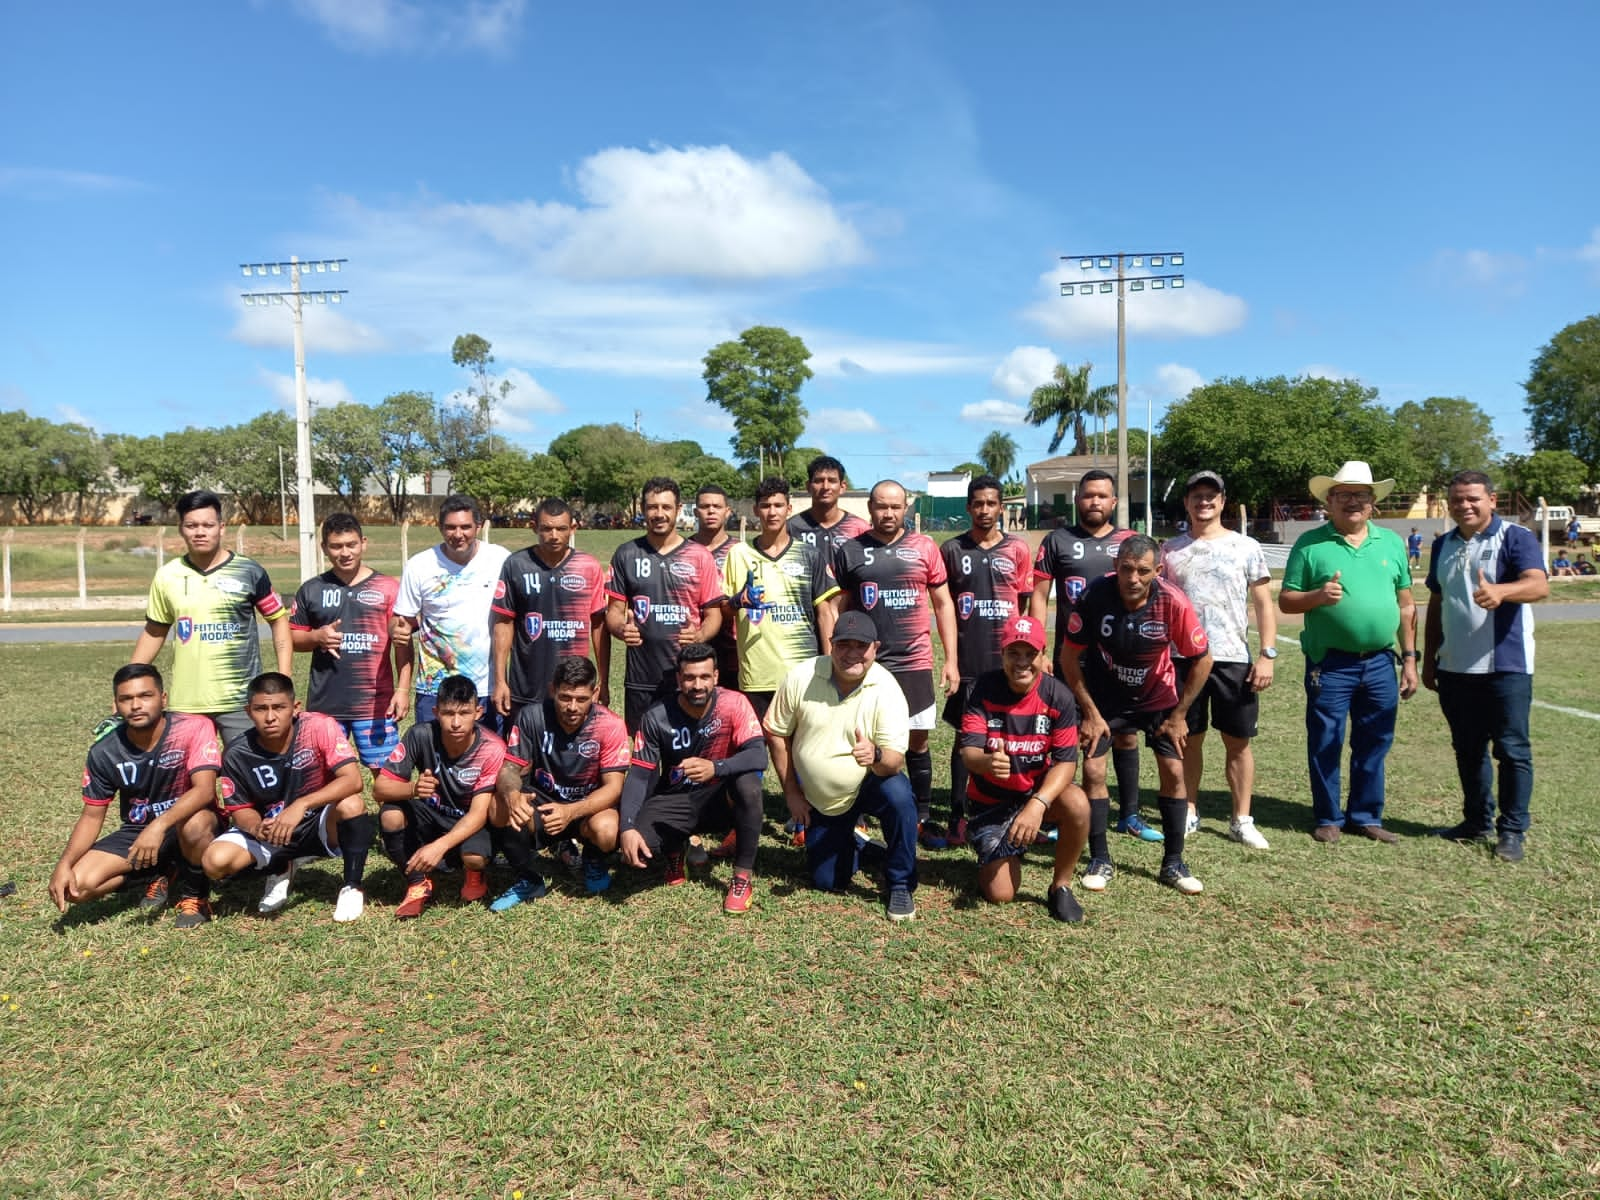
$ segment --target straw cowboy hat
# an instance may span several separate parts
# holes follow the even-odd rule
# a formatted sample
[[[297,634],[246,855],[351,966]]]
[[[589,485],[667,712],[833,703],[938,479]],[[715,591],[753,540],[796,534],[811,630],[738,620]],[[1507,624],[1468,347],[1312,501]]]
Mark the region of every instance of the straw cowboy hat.
[[[1325,503],[1329,491],[1337,485],[1345,485],[1369,487],[1373,490],[1375,501],[1381,501],[1394,490],[1395,479],[1373,480],[1370,465],[1357,459],[1345,462],[1334,476],[1316,475],[1309,480],[1309,490],[1319,502]]]

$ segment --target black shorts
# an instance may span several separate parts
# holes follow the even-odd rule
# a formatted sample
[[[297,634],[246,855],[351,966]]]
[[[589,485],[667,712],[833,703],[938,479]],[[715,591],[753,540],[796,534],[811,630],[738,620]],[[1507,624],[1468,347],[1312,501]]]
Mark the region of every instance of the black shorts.
[[[1203,733],[1212,726],[1225,735],[1246,739],[1256,737],[1259,708],[1258,694],[1251,688],[1248,679],[1251,663],[1214,662],[1208,679],[1187,714],[1187,728],[1191,735]],[[1182,690],[1188,675],[1188,661],[1178,659],[1176,663],[1178,686]]]
[[[655,793],[645,800],[638,814],[635,827],[645,841],[652,856],[661,852],[664,846],[681,847],[691,834],[714,830],[726,830],[730,824],[729,811],[734,798],[730,793],[731,779],[719,779],[713,783],[687,791]]]
[[[1024,856],[1027,847],[1014,845],[1007,838],[1011,823],[1031,798],[985,805],[973,802],[968,820],[967,838],[976,855],[979,865],[987,865],[994,862]]]
[[[147,829],[145,825],[122,824],[117,830],[98,839],[89,849],[129,860],[134,842]],[[147,869],[147,873],[159,873],[178,862],[181,856],[177,831],[174,827],[168,831],[163,840],[155,867]]]
[[[676,693],[677,689],[675,676],[670,676],[665,680],[652,688],[625,687],[623,715],[625,726],[630,736],[638,731],[644,713],[656,702]]]
[[[743,693],[755,712],[759,720],[764,721],[765,716],[775,696],[775,691],[748,691]]]
[[[411,836],[419,846],[429,844],[452,831],[461,818],[452,817],[422,800],[414,798],[392,806],[405,812]],[[489,858],[494,854],[487,821],[484,826],[455,847],[454,854],[469,854]]]
[[[1137,711],[1105,716],[1111,734],[1102,738],[1097,746],[1085,747],[1084,754],[1085,759],[1101,758],[1110,751],[1114,737],[1119,734],[1144,733],[1146,745],[1160,758],[1181,760],[1182,756],[1168,736],[1156,732],[1167,720],[1171,714],[1171,709],[1153,712]]]
[[[905,696],[911,721],[910,728],[915,730],[932,728],[932,714],[936,701],[933,673],[929,668],[891,673]]]
[[[954,730],[960,731],[963,714],[976,682],[976,679],[962,678],[959,687],[948,696],[942,711],[942,720]]]

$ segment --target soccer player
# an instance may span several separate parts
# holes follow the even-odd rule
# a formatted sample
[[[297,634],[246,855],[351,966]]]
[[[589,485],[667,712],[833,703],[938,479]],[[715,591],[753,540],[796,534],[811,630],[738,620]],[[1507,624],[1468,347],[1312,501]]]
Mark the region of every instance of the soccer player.
[[[118,669],[111,680],[118,722],[89,749],[82,784],[83,807],[49,883],[49,894],[60,912],[115,891],[131,878],[152,877],[140,907],[153,913],[164,907],[173,888],[178,896],[175,925],[191,929],[210,920],[209,884],[200,866],[205,849],[218,832],[220,817],[214,801],[220,754],[215,728],[202,716],[167,711],[163,680],[155,666],[133,662]],[[119,800],[121,825],[114,833],[100,837],[111,799]]]
[[[1058,672],[1067,626],[1089,583],[1113,571],[1119,545],[1133,532],[1114,527],[1117,498],[1114,478],[1105,470],[1093,469],[1081,476],[1075,498],[1077,523],[1050,531],[1041,543],[1034,562],[1034,590],[1029,613],[1042,621],[1046,619],[1052,584],[1056,600],[1055,639],[1052,660]],[[1140,814],[1139,757],[1137,734],[1115,736],[1112,757],[1118,791],[1120,814],[1116,830],[1148,841],[1161,841],[1161,834],[1144,822]]]
[[[178,635],[172,665],[171,707],[174,711],[211,717],[223,742],[246,732],[251,725],[243,710],[248,683],[262,670],[255,615],[267,620],[279,671],[292,673],[293,645],[285,609],[264,568],[255,561],[226,549],[222,543],[223,527],[221,498],[209,491],[199,490],[182,495],[176,506],[186,554],[165,564],[155,575],[148,593],[146,621],[131,656],[132,663],[152,663],[172,630]]]
[[[501,570],[492,605],[493,709],[505,719],[508,733],[521,707],[543,703],[558,663],[565,657],[595,655],[601,681],[609,678],[611,646],[605,630],[605,569],[596,557],[570,547],[575,522],[569,504],[558,498],[547,498],[535,510],[537,543],[510,555]],[[602,703],[607,686],[602,682]]]
[[[1201,882],[1191,874],[1182,857],[1187,811],[1182,755],[1187,736],[1187,713],[1210,673],[1211,663],[1205,630],[1182,591],[1158,578],[1160,549],[1152,538],[1136,533],[1123,540],[1116,561],[1116,575],[1092,581],[1068,621],[1066,646],[1060,662],[1081,714],[1080,737],[1085,745],[1085,788],[1090,808],[1089,863],[1082,882],[1089,891],[1103,891],[1115,873],[1106,838],[1109,809],[1105,756],[1116,733],[1142,733],[1157,757],[1164,842],[1159,881],[1187,895],[1203,891]],[[1189,657],[1191,664],[1180,696],[1172,660],[1174,653]]]
[[[957,652],[960,686],[948,696],[943,715],[946,723],[959,732],[974,683],[978,677],[1002,666],[1002,635],[1011,616],[1026,612],[1033,592],[1032,556],[1026,541],[1003,531],[1002,483],[992,475],[979,475],[968,483],[966,507],[971,527],[940,547],[955,610]],[[965,845],[965,799],[968,793],[965,758],[958,738],[949,756],[951,770],[949,845]],[[1034,626],[1042,631],[1042,620]]]
[[[904,488],[892,479],[876,483],[868,497],[873,528],[842,543],[835,552],[834,569],[847,608],[869,613],[880,638],[876,660],[893,675],[907,697],[911,733],[905,762],[916,798],[923,845],[938,850],[948,845],[946,832],[929,824],[932,786],[932,759],[928,746],[936,712],[929,606],[944,654],[942,681],[946,693],[959,687],[955,611],[948,587],[944,561],[932,539],[905,529],[907,500]]]
[[[545,701],[522,706],[508,735],[506,752],[489,818],[491,839],[517,874],[510,888],[489,905],[492,912],[501,912],[545,895],[545,884],[535,866],[536,843],[549,846],[575,837],[581,844],[584,884],[590,894],[606,891],[612,879],[604,857],[618,846],[618,803],[631,759],[629,740],[622,720],[598,702],[599,676],[593,662],[572,655],[557,662]]]
[[[481,696],[488,697],[491,656],[491,606],[508,550],[479,540],[483,519],[476,501],[462,495],[451,495],[442,502],[437,513],[442,542],[411,557],[404,567],[394,612],[403,634],[415,636],[420,653],[420,668],[414,676],[416,692],[415,719],[420,725],[433,719],[438,688],[445,678],[457,674],[468,676]]]
[[[1205,628],[1213,664],[1208,680],[1188,712],[1188,740],[1183,752],[1188,814],[1186,834],[1200,829],[1196,805],[1203,773],[1205,733],[1210,725],[1216,726],[1225,747],[1225,774],[1231,797],[1230,839],[1263,851],[1270,847],[1250,816],[1255,768],[1251,740],[1257,733],[1259,693],[1273,685],[1277,628],[1269,571],[1257,540],[1228,529],[1221,523],[1226,500],[1223,481],[1216,472],[1202,470],[1187,479],[1183,500],[1190,519],[1190,531],[1164,544],[1161,574],[1182,589]],[[1260,656],[1252,661],[1248,640],[1249,615],[1253,610],[1260,642]],[[1180,688],[1190,661],[1184,657],[1177,662]]]
[[[298,859],[310,857],[343,857],[344,876],[333,919],[342,923],[357,920],[364,909],[363,875],[374,832],[373,817],[365,811],[361,772],[355,751],[334,718],[315,712],[297,713],[293,680],[279,672],[266,672],[250,683],[246,708],[253,729],[225,749],[219,791],[233,827],[216,838],[206,849],[201,863],[209,879],[217,882],[253,867],[268,873],[257,911],[270,915],[286,905]]]
[[[808,464],[807,490],[811,499],[810,508],[790,518],[789,531],[793,537],[830,555],[843,542],[870,529],[869,523],[858,516],[843,509],[838,502],[847,484],[846,472],[838,459],[822,454]]]
[[[459,854],[464,873],[459,899],[471,904],[488,894],[485,873],[492,850],[486,819],[504,757],[505,744],[498,735],[478,723],[481,706],[473,680],[463,675],[448,675],[439,682],[432,719],[412,725],[374,782],[374,795],[380,804],[381,836],[386,854],[405,875],[407,890],[394,915],[401,919],[418,918],[435,891],[431,876],[448,854]]]
[[[411,639],[406,631],[395,637],[394,607],[400,584],[396,578],[373,570],[362,562],[368,543],[358,519],[348,513],[334,513],[323,520],[321,546],[331,565],[328,571],[302,584],[292,603],[289,621],[295,651],[312,653],[307,709],[334,717],[366,767],[375,773],[399,742],[398,724],[409,710],[413,661]]]
[[[627,645],[624,715],[629,733],[636,733],[646,709],[673,689],[676,656],[682,645],[711,642],[721,625],[721,578],[711,554],[701,544],[683,539],[675,528],[681,494],[678,483],[667,477],[655,477],[645,482],[640,499],[647,533],[620,546],[613,555],[607,585],[609,603],[606,620],[611,635]]]
[[[644,714],[633,740],[632,762],[621,795],[619,845],[624,862],[640,870],[657,854],[663,855],[665,883],[675,885],[685,882],[685,844],[725,804],[731,806],[736,839],[733,877],[722,904],[726,914],[747,912],[752,898],[752,877],[762,820],[761,774],[768,757],[762,726],[743,694],[718,687],[714,649],[703,643],[689,643],[677,653],[677,694],[655,701]]]
[[[1020,888],[1022,854],[1035,842],[1045,819],[1055,821],[1059,832],[1046,904],[1052,918],[1073,924],[1083,921],[1082,908],[1071,890],[1072,875],[1089,833],[1089,801],[1073,780],[1077,765],[1078,712],[1070,691],[1064,683],[1043,671],[1045,639],[1042,621],[1014,613],[1001,628],[1002,667],[979,674],[969,693],[961,718],[958,746],[967,767],[967,795],[973,805],[968,836],[979,861],[978,891],[991,903],[1009,903]]]
[[[729,552],[742,541],[730,535],[726,528],[730,515],[730,507],[725,490],[717,484],[709,484],[699,489],[696,495],[695,508],[697,527],[689,539],[705,547],[711,554],[719,574],[723,572]],[[710,642],[716,648],[720,687],[737,688],[739,681],[739,661],[736,635],[731,621],[724,615],[717,636]]]

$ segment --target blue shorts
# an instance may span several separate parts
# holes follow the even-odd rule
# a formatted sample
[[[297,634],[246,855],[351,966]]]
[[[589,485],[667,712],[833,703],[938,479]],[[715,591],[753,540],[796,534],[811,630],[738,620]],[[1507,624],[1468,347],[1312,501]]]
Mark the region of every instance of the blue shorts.
[[[360,720],[342,720],[338,723],[356,751],[363,765],[369,768],[377,768],[384,763],[399,744],[398,724],[391,718]]]

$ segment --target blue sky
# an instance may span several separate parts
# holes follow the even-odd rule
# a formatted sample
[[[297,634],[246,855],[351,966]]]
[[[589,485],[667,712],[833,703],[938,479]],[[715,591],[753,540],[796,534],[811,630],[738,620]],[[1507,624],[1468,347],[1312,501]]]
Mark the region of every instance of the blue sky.
[[[892,474],[910,482],[966,459],[993,428],[1016,436],[1025,462],[1044,456],[1048,433],[1019,423],[1027,393],[1055,361],[1095,363],[1095,382],[1115,382],[1114,305],[1058,296],[1063,253],[1183,250],[1187,288],[1129,298],[1131,425],[1215,376],[1316,373],[1358,377],[1391,403],[1462,394],[1491,413],[1506,449],[1526,449],[1521,383],[1536,349],[1565,324],[1600,310],[1600,161],[1593,144],[1600,9],[1591,3],[994,5],[881,3],[556,5],[529,0],[188,0],[173,3],[8,4],[0,21],[0,237],[9,271],[0,318],[0,405],[125,433],[234,422],[293,401],[288,314],[241,305],[241,261],[347,257],[345,306],[306,314],[313,399],[372,401],[406,388],[448,395],[467,383],[448,357],[457,333],[487,336],[513,392],[500,424],[530,449],[586,421],[616,420],[728,454],[726,421],[704,398],[699,359],[752,323],[785,325],[813,349],[805,441],[843,456],[857,482]]]

